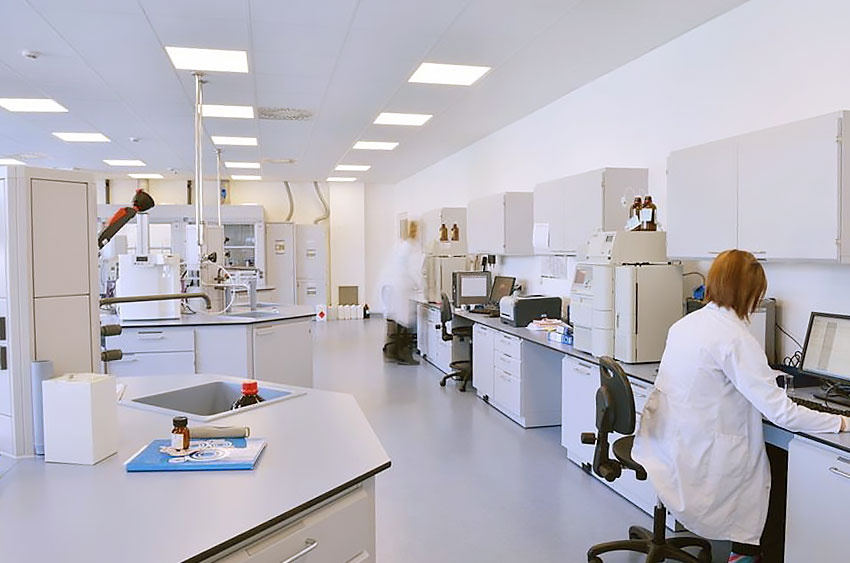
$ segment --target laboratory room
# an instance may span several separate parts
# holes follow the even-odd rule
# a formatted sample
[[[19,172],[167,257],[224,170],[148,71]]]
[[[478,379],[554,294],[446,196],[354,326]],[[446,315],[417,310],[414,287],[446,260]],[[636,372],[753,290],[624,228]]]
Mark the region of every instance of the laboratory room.
[[[850,563],[850,148],[849,2],[780,0],[567,0],[1,0],[0,5],[0,562],[135,563]]]

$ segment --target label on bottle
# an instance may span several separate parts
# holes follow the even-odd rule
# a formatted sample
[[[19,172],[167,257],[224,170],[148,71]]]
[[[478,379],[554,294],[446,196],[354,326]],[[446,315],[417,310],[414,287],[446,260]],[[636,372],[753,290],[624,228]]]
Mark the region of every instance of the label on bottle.
[[[171,447],[175,449],[182,450],[184,441],[183,434],[175,433],[171,433]]]
[[[631,231],[635,230],[640,226],[641,222],[637,215],[633,215],[628,221],[626,225],[626,230]]]
[[[653,220],[653,210],[651,209],[642,209],[640,212],[640,221],[643,222],[652,222]]]

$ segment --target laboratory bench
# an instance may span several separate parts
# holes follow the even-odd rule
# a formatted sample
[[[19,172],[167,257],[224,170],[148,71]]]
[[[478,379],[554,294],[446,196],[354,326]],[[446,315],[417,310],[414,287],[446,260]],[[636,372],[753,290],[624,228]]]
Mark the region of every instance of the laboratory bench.
[[[219,420],[220,424],[250,426],[252,437],[264,438],[268,443],[254,470],[127,473],[123,463],[152,440],[170,436],[171,415],[124,406],[118,406],[119,452],[94,466],[47,463],[41,458],[20,459],[0,480],[0,558],[4,561],[52,560],[70,562],[111,561],[134,562],[171,561],[245,563],[291,560],[298,553],[313,551],[306,560],[327,563],[344,561],[375,562],[375,477],[392,463],[352,395],[288,387],[304,394]],[[118,382],[126,384],[125,399],[190,385],[234,378],[206,375],[119,377]]]
[[[106,338],[106,349],[120,349],[123,353],[122,359],[106,363],[106,372],[118,376],[155,375],[164,373],[177,374],[214,373],[252,379],[257,374],[262,374],[263,379],[278,383],[308,387],[313,386],[312,363],[312,333],[315,310],[309,306],[281,306],[274,312],[264,309],[255,317],[248,316],[252,312],[237,308],[227,315],[213,315],[202,313],[183,315],[178,319],[131,321],[119,321],[116,315],[101,315],[101,324],[122,324],[122,334]]]

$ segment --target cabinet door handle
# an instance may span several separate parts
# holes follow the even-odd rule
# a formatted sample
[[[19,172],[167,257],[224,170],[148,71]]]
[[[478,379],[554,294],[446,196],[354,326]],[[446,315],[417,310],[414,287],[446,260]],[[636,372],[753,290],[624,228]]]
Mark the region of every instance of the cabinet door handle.
[[[255,335],[260,336],[270,335],[274,333],[276,329],[272,328],[267,328],[269,329],[255,329]]]
[[[829,471],[832,473],[850,480],[850,473],[844,471],[834,466],[829,468]]]
[[[161,340],[165,338],[165,335],[161,332],[141,332],[137,334],[139,340]]]
[[[318,546],[318,541],[311,538],[307,538],[304,542],[306,546],[297,553],[280,562],[282,563],[292,563],[301,558],[313,550]]]
[[[138,358],[134,357],[128,357],[126,356],[121,359],[113,361],[112,363],[126,363],[139,361]]]

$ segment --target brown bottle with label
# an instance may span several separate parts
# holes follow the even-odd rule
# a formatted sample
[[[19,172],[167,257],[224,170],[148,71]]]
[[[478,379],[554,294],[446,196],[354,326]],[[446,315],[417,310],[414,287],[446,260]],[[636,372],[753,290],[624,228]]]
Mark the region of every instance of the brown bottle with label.
[[[648,231],[657,231],[657,206],[652,201],[652,196],[646,195],[640,212],[641,226],[641,230]]]
[[[178,450],[185,450],[189,448],[190,440],[190,433],[188,427],[188,419],[184,416],[178,416],[173,418],[173,428],[171,436],[171,447]]]
[[[629,222],[628,224],[632,231],[641,231],[640,215],[640,211],[643,205],[641,196],[634,197],[634,201],[629,211]]]

